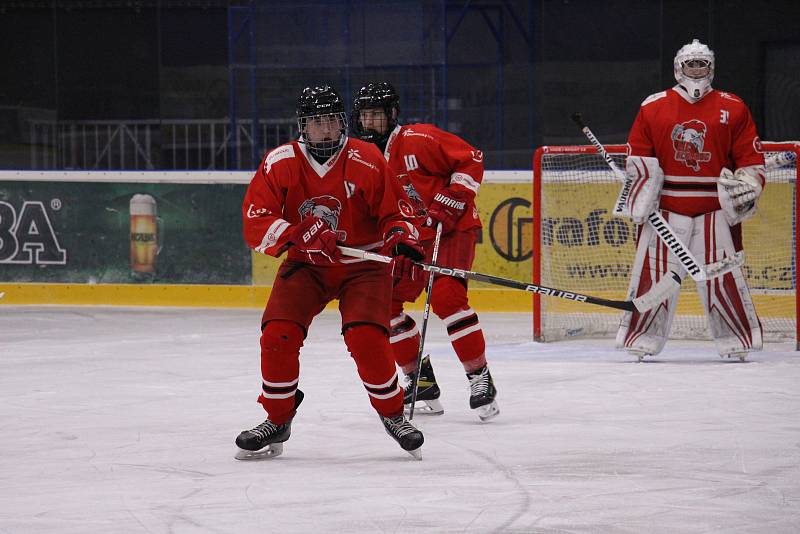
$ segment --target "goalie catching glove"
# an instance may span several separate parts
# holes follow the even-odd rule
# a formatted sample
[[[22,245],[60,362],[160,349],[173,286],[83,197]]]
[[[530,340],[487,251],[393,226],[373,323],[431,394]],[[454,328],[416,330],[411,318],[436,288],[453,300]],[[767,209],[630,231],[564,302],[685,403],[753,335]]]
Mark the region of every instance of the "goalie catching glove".
[[[656,157],[628,156],[626,163],[626,173],[630,183],[627,198],[621,199],[625,204],[625,211],[636,224],[643,224],[651,213],[658,209],[660,196],[664,181],[664,174]],[[625,190],[625,184],[619,196],[622,197]]]
[[[450,190],[446,188],[439,191],[432,200],[428,210],[428,226],[435,226],[437,222],[441,222],[443,232],[447,233],[454,229],[466,210],[466,195],[462,192]]]
[[[732,226],[748,219],[755,214],[757,201],[761,194],[763,187],[762,174],[759,170],[759,165],[740,168],[733,172],[726,168],[722,169],[717,185],[719,201],[727,222]]]
[[[403,279],[418,280],[422,275],[423,271],[421,267],[414,262],[423,261],[425,256],[423,248],[416,236],[401,227],[392,227],[386,233],[382,250],[382,254],[394,257],[389,265],[390,271],[394,279]]]
[[[337,246],[337,235],[324,220],[312,216],[304,219],[294,227],[290,240],[298,251],[306,254],[310,263],[314,264],[337,263],[343,256]]]

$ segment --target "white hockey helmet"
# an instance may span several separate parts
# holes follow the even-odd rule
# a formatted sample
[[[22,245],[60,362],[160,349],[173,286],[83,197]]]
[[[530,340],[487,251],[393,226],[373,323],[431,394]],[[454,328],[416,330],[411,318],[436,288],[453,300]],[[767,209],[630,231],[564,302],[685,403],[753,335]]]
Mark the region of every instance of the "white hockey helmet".
[[[709,47],[695,38],[691,43],[681,47],[674,58],[674,73],[677,83],[685,89],[691,98],[697,100],[710,91],[714,75],[714,53]]]

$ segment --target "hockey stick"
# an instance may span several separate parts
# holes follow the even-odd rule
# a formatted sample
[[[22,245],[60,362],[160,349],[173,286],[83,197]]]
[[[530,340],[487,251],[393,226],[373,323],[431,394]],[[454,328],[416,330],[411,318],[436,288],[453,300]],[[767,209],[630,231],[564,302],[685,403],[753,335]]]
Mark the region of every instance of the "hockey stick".
[[[673,294],[680,287],[681,279],[676,273],[670,272],[645,294],[632,300],[618,300],[606,299],[569,291],[537,285],[476,272],[419,262],[416,262],[423,270],[440,275],[450,276],[467,280],[474,280],[553,297],[627,311],[637,311],[642,313],[651,309]],[[345,255],[385,263],[391,262],[392,258],[364,250],[340,246],[339,250]]]
[[[426,296],[423,315],[423,319],[418,352],[416,360],[416,371],[413,379],[411,404],[409,417],[409,421],[413,420],[415,404],[417,399],[419,377],[421,370],[421,364],[427,327],[429,316],[431,295],[434,277],[435,272],[430,272],[428,283],[426,290]],[[437,222],[436,231],[433,247],[432,258],[432,263],[435,264],[437,260],[442,232],[442,222]]]
[[[742,251],[718,261],[702,266],[688,248],[678,237],[657,208],[648,216],[647,221],[652,227],[660,238],[678,259],[683,267],[696,282],[700,282],[715,278],[743,265],[744,261],[744,255]],[[624,213],[624,207],[630,192],[632,181],[625,173],[621,171],[603,146],[583,121],[580,113],[576,112],[571,117],[598,152],[604,159],[616,177],[623,183],[623,187],[613,211],[616,216]]]

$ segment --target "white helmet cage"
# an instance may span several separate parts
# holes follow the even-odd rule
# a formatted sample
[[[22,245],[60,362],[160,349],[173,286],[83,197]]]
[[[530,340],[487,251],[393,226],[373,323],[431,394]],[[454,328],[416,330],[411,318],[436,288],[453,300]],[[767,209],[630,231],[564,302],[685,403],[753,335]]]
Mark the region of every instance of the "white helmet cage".
[[[680,48],[674,59],[674,73],[677,83],[682,86],[693,99],[699,99],[709,91],[714,77],[714,53],[709,47],[695,38],[691,43]]]

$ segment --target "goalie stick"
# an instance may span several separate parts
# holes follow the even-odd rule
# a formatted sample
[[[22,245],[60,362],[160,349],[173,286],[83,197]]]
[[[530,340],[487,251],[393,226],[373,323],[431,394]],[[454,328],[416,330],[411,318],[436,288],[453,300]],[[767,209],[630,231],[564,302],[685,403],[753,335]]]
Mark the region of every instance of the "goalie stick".
[[[741,250],[733,256],[711,263],[702,266],[687,247],[678,237],[657,208],[647,217],[647,221],[653,228],[659,237],[678,259],[683,267],[695,282],[703,282],[721,276],[735,268],[742,266],[744,262],[744,254]],[[608,165],[616,177],[623,183],[623,187],[613,211],[614,215],[621,215],[625,213],[624,207],[633,181],[619,168],[593,133],[583,121],[580,112],[575,112],[571,117]]]
[[[676,273],[670,272],[645,294],[632,300],[620,300],[606,299],[569,291],[513,280],[476,272],[420,262],[414,262],[425,271],[438,275],[450,276],[467,280],[473,280],[558,298],[607,307],[627,311],[637,311],[642,313],[651,309],[668,298],[680,287],[681,279]],[[339,250],[345,255],[377,262],[388,263],[392,261],[391,257],[350,247],[338,246]]]

